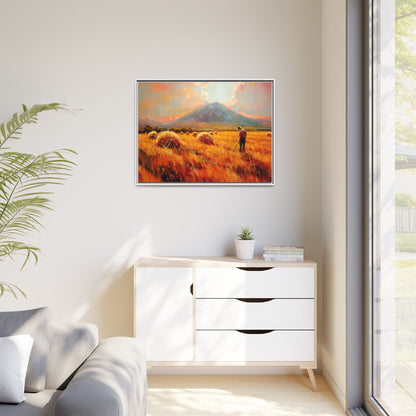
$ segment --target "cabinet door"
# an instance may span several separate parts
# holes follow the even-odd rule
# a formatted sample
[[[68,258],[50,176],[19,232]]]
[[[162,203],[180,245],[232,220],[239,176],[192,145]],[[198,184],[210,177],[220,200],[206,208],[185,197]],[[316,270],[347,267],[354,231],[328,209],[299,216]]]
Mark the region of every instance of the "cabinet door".
[[[136,336],[145,340],[147,361],[192,361],[193,357],[193,297],[190,290],[193,279],[193,273],[192,268],[140,268],[136,268]]]

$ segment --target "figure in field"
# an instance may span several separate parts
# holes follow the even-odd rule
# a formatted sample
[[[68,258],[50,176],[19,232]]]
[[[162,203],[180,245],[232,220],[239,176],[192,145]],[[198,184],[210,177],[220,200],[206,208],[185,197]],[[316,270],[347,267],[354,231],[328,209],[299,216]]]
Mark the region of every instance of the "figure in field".
[[[242,129],[239,125],[238,127],[239,141],[239,151],[241,152],[245,152],[245,146],[247,134],[246,130]]]

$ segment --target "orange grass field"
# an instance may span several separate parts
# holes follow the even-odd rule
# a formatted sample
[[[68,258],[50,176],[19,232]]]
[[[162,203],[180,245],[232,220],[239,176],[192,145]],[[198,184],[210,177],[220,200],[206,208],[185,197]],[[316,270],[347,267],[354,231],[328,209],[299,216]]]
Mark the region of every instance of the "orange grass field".
[[[165,182],[188,183],[271,183],[272,169],[272,138],[268,131],[248,131],[244,153],[239,152],[237,131],[218,131],[213,137],[215,145],[200,144],[192,134],[177,133],[180,138],[181,146],[177,149],[162,148],[157,145],[157,140],[150,140],[147,133],[139,133],[139,183]]]

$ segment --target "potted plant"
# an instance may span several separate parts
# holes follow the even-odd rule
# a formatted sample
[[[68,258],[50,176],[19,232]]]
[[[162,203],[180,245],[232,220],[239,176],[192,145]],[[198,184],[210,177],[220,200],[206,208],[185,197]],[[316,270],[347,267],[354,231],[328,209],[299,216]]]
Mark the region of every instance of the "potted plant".
[[[24,259],[22,269],[31,258],[37,263],[40,249],[26,241],[25,237],[33,231],[40,231],[43,214],[52,209],[52,201],[50,197],[52,193],[51,186],[63,184],[70,174],[75,164],[71,159],[75,152],[69,149],[65,149],[36,154],[18,152],[10,149],[10,143],[21,138],[21,130],[27,124],[32,124],[37,122],[39,114],[46,111],[59,110],[66,108],[57,102],[49,104],[38,104],[29,108],[23,105],[23,112],[13,114],[10,121],[0,124],[0,262],[23,253]],[[24,292],[14,284],[2,280],[4,275],[0,273],[0,298],[7,292],[17,298],[19,294],[25,296]]]
[[[241,230],[239,234],[237,234],[238,239],[235,239],[235,243],[237,255],[238,259],[251,259],[253,258],[255,243],[256,241],[249,227],[241,227]]]

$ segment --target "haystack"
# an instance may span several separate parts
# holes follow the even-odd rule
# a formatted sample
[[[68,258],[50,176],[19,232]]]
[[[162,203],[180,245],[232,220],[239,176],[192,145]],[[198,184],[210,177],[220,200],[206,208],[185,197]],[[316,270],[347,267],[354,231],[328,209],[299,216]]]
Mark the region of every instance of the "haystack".
[[[158,141],[157,145],[160,147],[164,147],[173,149],[174,148],[178,148],[180,147],[180,143],[179,136],[175,133],[171,131],[167,131],[159,133],[158,137]]]
[[[208,133],[204,132],[197,134],[197,140],[201,143],[209,145],[213,145],[214,143],[212,136]]]
[[[152,131],[148,133],[148,135],[149,139],[154,140],[157,138],[158,134],[156,131]]]

